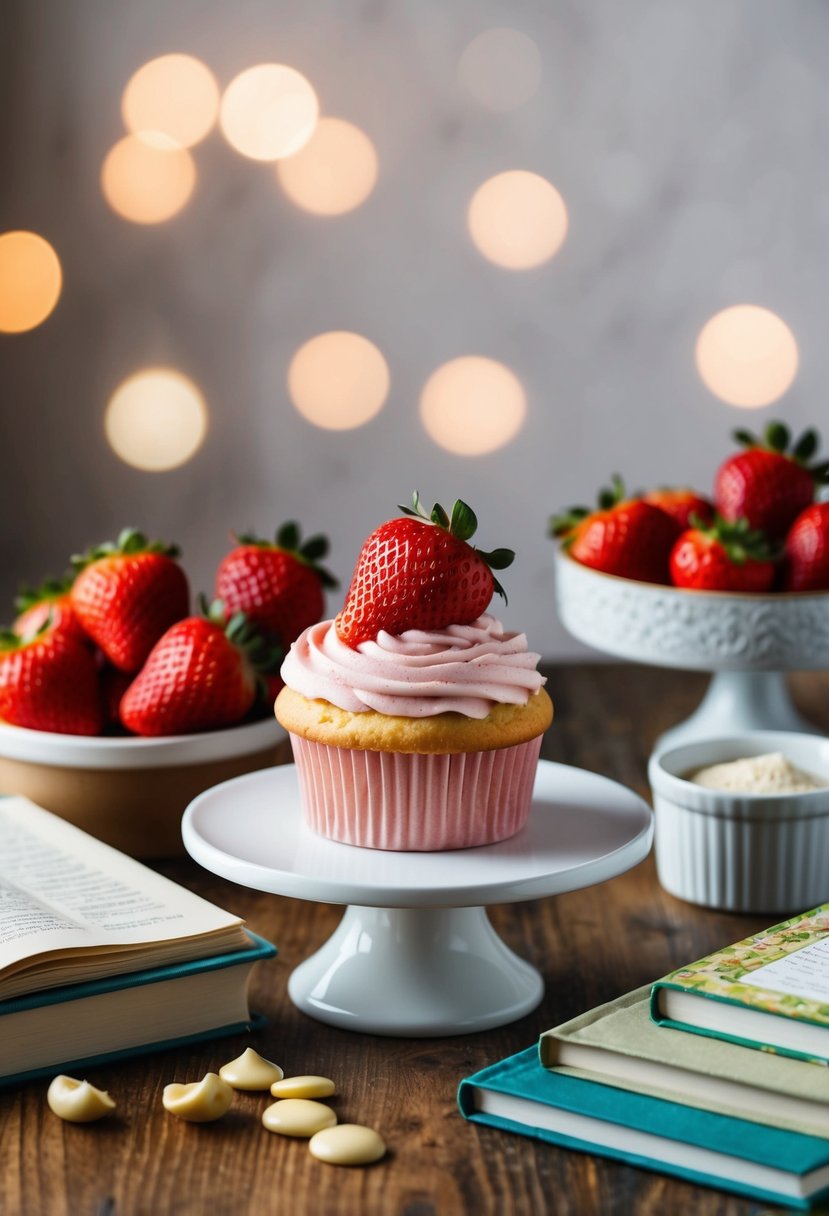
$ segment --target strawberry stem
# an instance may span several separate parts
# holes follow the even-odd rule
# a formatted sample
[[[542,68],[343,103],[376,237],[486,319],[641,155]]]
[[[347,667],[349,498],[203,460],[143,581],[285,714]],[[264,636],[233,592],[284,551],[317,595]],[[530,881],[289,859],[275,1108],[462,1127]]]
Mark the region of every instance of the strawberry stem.
[[[412,493],[412,503],[411,508],[398,503],[399,508],[405,515],[416,518],[442,528],[459,539],[468,543],[477,530],[478,522],[474,510],[459,498],[453,503],[451,517],[439,503],[435,503],[429,513],[425,510],[418,491]],[[506,569],[514,561],[515,553],[511,549],[501,548],[488,552],[470,546],[492,570]],[[493,577],[493,590],[507,602],[507,596],[499,581]]]
[[[340,584],[333,574],[318,562],[328,554],[330,546],[328,538],[321,534],[314,535],[302,543],[300,525],[295,521],[286,521],[275,531],[274,541],[264,539],[251,532],[232,535],[239,544],[268,549],[275,548],[284,551],[311,568],[323,586],[328,589],[336,589]]]

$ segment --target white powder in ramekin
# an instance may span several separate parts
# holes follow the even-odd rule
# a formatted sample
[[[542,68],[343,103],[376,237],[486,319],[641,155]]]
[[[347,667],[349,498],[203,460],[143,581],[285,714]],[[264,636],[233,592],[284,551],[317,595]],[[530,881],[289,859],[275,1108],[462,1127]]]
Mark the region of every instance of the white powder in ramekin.
[[[781,752],[777,752],[708,766],[689,774],[687,779],[704,787],[728,792],[767,795],[803,793],[825,788],[829,783],[797,768]]]

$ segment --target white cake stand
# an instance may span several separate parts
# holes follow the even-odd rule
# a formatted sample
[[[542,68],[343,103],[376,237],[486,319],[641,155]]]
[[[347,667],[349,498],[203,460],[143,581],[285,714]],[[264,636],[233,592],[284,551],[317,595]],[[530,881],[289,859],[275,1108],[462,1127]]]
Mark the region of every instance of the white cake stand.
[[[441,1036],[479,1031],[514,1021],[534,1009],[544,993],[540,972],[512,952],[493,930],[485,911],[486,904],[525,901],[587,887],[617,876],[641,861],[650,849],[653,831],[651,810],[635,793],[603,777],[571,767],[544,761],[540,763],[528,826],[510,840],[486,847],[437,853],[394,853],[339,844],[314,835],[303,823],[294,765],[264,770],[223,783],[195,798],[184,815],[181,834],[189,854],[207,869],[246,887],[314,901],[348,905],[340,926],[320,950],[294,970],[288,983],[292,1000],[305,1014],[342,1028],[391,1036]]]
[[[588,569],[557,549],[555,560],[557,606],[562,623],[576,638],[606,653],[656,666],[710,672],[713,676],[702,703],[689,718],[660,736],[656,750],[704,738],[762,730],[775,730],[822,733],[795,710],[786,685],[785,672],[829,667],[829,593],[785,593],[762,595],[692,591],[621,578]]]

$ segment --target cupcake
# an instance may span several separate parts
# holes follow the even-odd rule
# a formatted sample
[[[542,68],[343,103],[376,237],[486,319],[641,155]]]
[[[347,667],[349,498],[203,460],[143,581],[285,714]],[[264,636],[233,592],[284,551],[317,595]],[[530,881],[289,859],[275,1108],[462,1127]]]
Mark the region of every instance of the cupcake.
[[[411,509],[377,529],[364,543],[341,614],[306,629],[292,646],[280,672],[285,684],[276,701],[275,714],[291,738],[306,823],[320,835],[356,846],[391,850],[437,851],[490,844],[516,834],[527,821],[542,735],[552,721],[553,707],[536,666],[540,656],[528,650],[525,635],[509,632],[487,610],[494,593],[504,594],[492,572],[511,563],[511,550],[480,551],[468,543],[478,524],[467,504],[457,501],[450,516],[437,504],[427,516],[416,494]]]

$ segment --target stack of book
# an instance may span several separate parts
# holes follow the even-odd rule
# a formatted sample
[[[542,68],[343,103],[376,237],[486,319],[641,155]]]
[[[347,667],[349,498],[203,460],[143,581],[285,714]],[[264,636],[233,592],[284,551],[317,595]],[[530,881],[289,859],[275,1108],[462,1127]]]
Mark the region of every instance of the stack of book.
[[[242,921],[20,796],[0,799],[0,1086],[61,1070],[83,1069],[124,1056],[238,1032],[262,1022],[248,1007],[248,985],[255,962],[274,956],[276,947],[246,930]]]
[[[617,1159],[768,1202],[806,1209],[829,1193],[829,903],[738,942],[543,1034],[539,1043],[462,1081],[457,1095],[461,1112],[469,1119],[579,1150]]]

